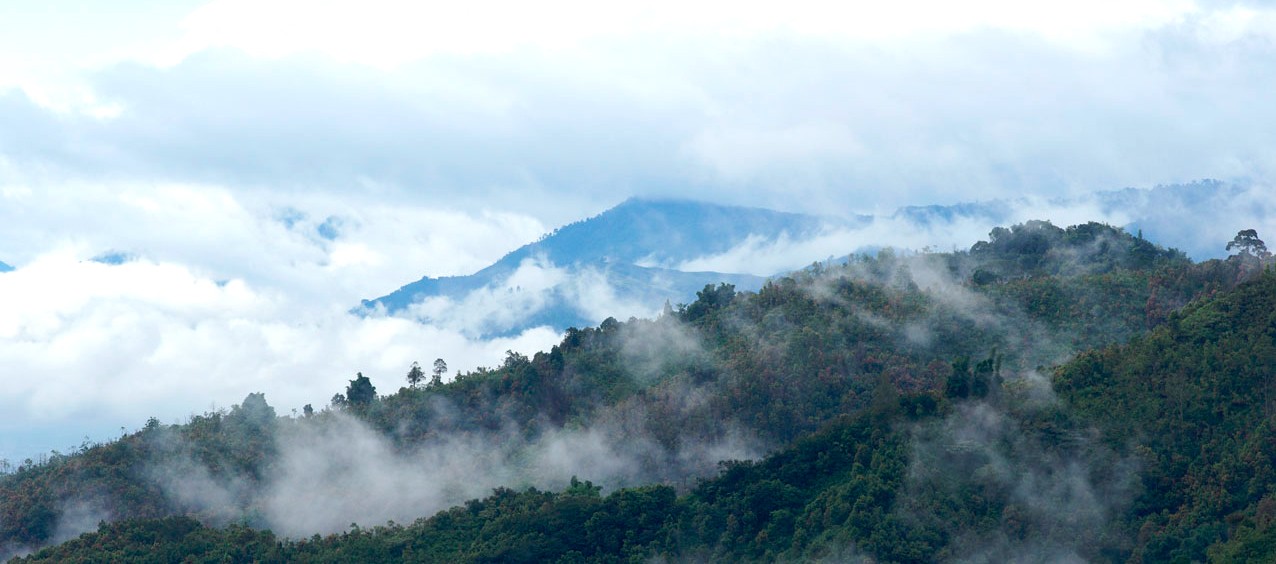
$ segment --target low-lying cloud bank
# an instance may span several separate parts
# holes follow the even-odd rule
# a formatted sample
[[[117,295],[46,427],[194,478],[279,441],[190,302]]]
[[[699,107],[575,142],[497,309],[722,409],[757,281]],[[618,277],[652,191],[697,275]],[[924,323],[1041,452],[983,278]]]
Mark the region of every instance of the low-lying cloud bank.
[[[932,250],[942,252],[969,249],[975,242],[987,239],[991,228],[1044,219],[1063,227],[1094,221],[1125,228],[1158,244],[1183,250],[1196,260],[1227,256],[1226,245],[1241,229],[1256,229],[1261,236],[1276,237],[1276,201],[1270,197],[1273,187],[1264,183],[1227,184],[1208,181],[1143,190],[1131,189],[1066,198],[1029,197],[945,206],[905,208],[894,213],[851,225],[830,226],[816,237],[799,239],[758,234],[725,253],[693,259],[676,265],[679,270],[736,272],[767,276],[808,266],[813,262],[886,247],[910,251]]]
[[[361,370],[385,393],[398,389],[409,364],[443,357],[454,371],[496,365],[508,349],[531,355],[558,342],[558,331],[544,326],[507,330],[554,307],[566,307],[592,324],[608,317],[651,316],[662,307],[621,290],[601,270],[557,265],[533,257],[506,277],[461,298],[427,298],[399,316],[354,316],[347,312],[358,300],[419,276],[469,274],[545,232],[537,221],[516,214],[489,212],[479,214],[368,203],[358,208],[324,197],[274,193],[249,196],[213,187],[167,186],[147,188],[7,189],[2,195],[6,258],[19,268],[0,274],[0,359],[8,369],[9,383],[0,402],[13,423],[0,427],[0,458],[17,460],[91,439],[102,440],[155,416],[166,422],[237,401],[247,392],[264,391],[284,411],[321,404]],[[1048,200],[1026,199],[948,208],[913,208],[893,215],[827,229],[813,238],[795,239],[786,234],[758,234],[725,253],[669,265],[685,271],[741,272],[767,276],[803,267],[813,262],[885,246],[903,249],[964,250],[993,227],[1041,217],[1062,225],[1095,220],[1140,230],[1152,241],[1191,250],[1196,257],[1218,256],[1238,229],[1256,228],[1261,236],[1276,233],[1276,209],[1263,185],[1202,185],[1167,190],[1114,192],[1101,197]],[[97,212],[67,217],[65,204],[78,198]]]
[[[404,448],[357,419],[336,412],[320,422],[283,429],[277,434],[278,459],[258,486],[240,475],[213,477],[202,465],[189,461],[168,461],[149,467],[149,474],[173,499],[202,514],[224,522],[257,514],[271,530],[296,538],[347,530],[352,522],[371,527],[392,520],[404,524],[472,499],[484,497],[497,487],[562,489],[575,475],[610,489],[674,479],[689,480],[714,473],[718,460],[756,458],[760,451],[743,433],[728,433],[716,440],[701,443],[689,440],[671,452],[650,439],[605,422],[587,429],[551,431],[529,442],[514,428],[500,433],[448,434],[420,445]]]
[[[585,319],[590,324],[596,324],[607,318],[651,317],[658,313],[661,304],[643,301],[639,295],[625,293],[615,288],[607,272],[591,266],[557,265],[543,257],[535,257],[524,261],[508,275],[457,298],[446,296],[431,296],[423,298],[396,316],[419,321],[476,338],[483,335],[502,334],[526,326],[528,321],[543,317],[560,317],[568,315]]]
[[[457,371],[498,364],[507,349],[528,353],[547,348],[559,339],[557,331],[537,327],[505,338],[476,340],[454,329],[391,318],[364,318],[347,313],[351,304],[393,280],[419,276],[422,271],[448,275],[476,268],[544,231],[536,220],[509,213],[470,214],[445,210],[368,204],[354,209],[332,199],[282,196],[247,197],[214,187],[169,186],[156,188],[9,190],[0,196],[0,221],[6,258],[18,268],[0,274],[0,358],[7,382],[0,403],[10,423],[0,427],[0,458],[16,461],[83,441],[108,439],[122,428],[136,429],[151,415],[168,422],[241,400],[247,392],[263,391],[284,411],[322,404],[361,370],[385,393],[397,389],[411,362],[443,358]],[[107,254],[114,260],[90,260]]]

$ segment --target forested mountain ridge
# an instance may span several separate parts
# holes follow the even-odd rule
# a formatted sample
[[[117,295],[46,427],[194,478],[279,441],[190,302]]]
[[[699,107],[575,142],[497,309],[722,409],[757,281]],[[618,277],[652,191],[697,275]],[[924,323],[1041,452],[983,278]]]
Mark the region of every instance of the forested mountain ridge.
[[[1174,312],[1197,296],[1223,293],[1262,271],[1256,260],[1191,261],[1106,225],[1090,224],[1064,229],[1034,221],[993,232],[989,240],[961,253],[863,257],[843,265],[817,265],[744,294],[727,285],[705,287],[694,302],[654,320],[606,321],[598,327],[569,331],[560,345],[530,358],[511,353],[501,367],[470,373],[450,382],[377,397],[360,375],[330,408],[304,417],[278,417],[258,393],[230,411],[201,415],[178,427],[152,422],[141,432],[16,472],[0,481],[0,536],[11,550],[71,537],[106,506],[117,523],[36,557],[50,560],[176,554],[216,558],[229,549],[249,558],[336,561],[344,559],[601,560],[668,556],[757,559],[871,556],[877,560],[1002,559],[1026,555],[1120,559],[1149,552],[1135,526],[1141,501],[1138,456],[1099,418],[1070,404],[1106,381],[1051,390],[1041,369],[1085,348],[1129,341],[1126,351],[1181,323]],[[513,487],[410,525],[348,530],[351,520],[368,527],[391,518],[409,522],[500,486]],[[370,481],[357,472],[365,459],[413,472],[409,480],[382,472]],[[136,521],[166,515],[191,515],[213,525],[235,522],[253,526],[211,530],[183,517]],[[352,499],[385,505],[404,498],[400,512],[368,513]],[[346,530],[338,535],[285,544],[262,526],[293,537]],[[717,460],[754,457],[774,453],[760,462],[732,462],[715,478]],[[969,476],[953,476],[933,468],[967,468]],[[606,496],[573,473],[616,491]],[[1271,283],[1265,277],[1240,292]]]
[[[1004,199],[959,203],[950,205],[909,206],[898,209],[891,217],[922,228],[962,221],[972,221],[991,226],[1014,223],[1023,217],[1023,211],[1050,208],[1061,210],[1090,210],[1091,217],[1106,217],[1131,233],[1145,233],[1148,238],[1184,251],[1195,260],[1224,257],[1223,248],[1213,239],[1201,235],[1214,229],[1217,219],[1227,218],[1229,222],[1263,222],[1262,218],[1271,216],[1276,207],[1267,195],[1269,188],[1245,183],[1228,183],[1208,178],[1184,184],[1159,185],[1149,189],[1125,188],[1050,199],[1045,201],[1030,201],[1023,199]]]

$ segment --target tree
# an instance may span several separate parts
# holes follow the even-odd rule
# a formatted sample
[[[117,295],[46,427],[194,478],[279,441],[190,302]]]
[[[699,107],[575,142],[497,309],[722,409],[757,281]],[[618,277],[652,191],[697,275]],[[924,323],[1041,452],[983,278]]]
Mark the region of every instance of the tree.
[[[697,292],[697,300],[686,308],[686,321],[694,321],[703,317],[713,311],[719,310],[729,305],[735,297],[735,288],[733,284],[721,283],[716,287],[711,284],[706,285],[703,290]]]
[[[371,404],[376,398],[376,391],[370,380],[359,372],[354,380],[351,380],[346,393],[346,399],[349,404],[353,406],[361,406]]]
[[[424,374],[418,362],[414,361],[411,365],[410,369],[407,374],[406,378],[410,386],[414,388],[424,379]],[[436,365],[437,367],[437,360]]]
[[[256,428],[261,428],[274,422],[276,417],[276,411],[266,402],[264,393],[250,393],[240,405],[233,406],[229,418],[239,421]]]
[[[972,378],[970,372],[970,362],[968,357],[963,356],[952,362],[952,372],[946,380],[944,393],[946,397],[954,399],[965,399],[970,396],[972,387]]]
[[[438,358],[433,362],[432,377],[430,383],[431,386],[438,386],[442,384],[442,376],[447,372],[448,368],[446,363],[442,358]]]
[[[1272,256],[1265,244],[1257,235],[1256,230],[1252,229],[1246,229],[1238,232],[1235,238],[1227,244],[1226,250],[1231,251],[1235,249],[1239,251],[1238,255],[1242,257],[1249,257],[1266,258]]]
[[[530,364],[530,360],[527,356],[512,350],[506,350],[506,356],[501,367],[504,369],[511,370]]]

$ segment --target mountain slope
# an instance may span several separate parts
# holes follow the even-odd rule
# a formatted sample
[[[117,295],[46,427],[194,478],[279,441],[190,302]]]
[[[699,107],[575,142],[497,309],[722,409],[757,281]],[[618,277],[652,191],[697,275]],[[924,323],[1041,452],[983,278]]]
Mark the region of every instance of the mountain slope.
[[[8,272],[13,270],[15,269],[11,266],[3,262],[0,262],[0,272]]]
[[[899,257],[888,254],[835,266],[819,265],[771,281],[754,294],[724,286],[702,289],[695,301],[655,320],[605,321],[599,327],[567,331],[560,345],[529,358],[512,352],[500,367],[475,371],[448,382],[378,396],[361,376],[326,409],[278,418],[258,393],[238,407],[193,417],[183,426],[150,422],[140,433],[39,464],[24,463],[16,473],[0,478],[0,550],[39,545],[73,536],[103,520],[190,514],[209,524],[243,522],[294,538],[345,530],[349,523],[407,522],[505,486],[563,488],[574,473],[610,488],[662,483],[687,493],[699,478],[713,476],[719,459],[749,459],[786,448],[844,416],[880,411],[892,396],[984,395],[995,367],[1020,376],[1086,347],[1127,340],[1164,317],[1162,310],[1211,289],[1227,289],[1238,277],[1228,262],[1194,265],[1181,256],[1097,223],[1065,229],[1034,223],[999,231],[995,239],[967,252]],[[383,392],[404,379],[400,373],[371,376]],[[953,373],[966,380],[963,386],[948,385]],[[977,272],[993,272],[989,280],[974,281]],[[882,472],[898,466],[884,458]]]
[[[1276,274],[1267,273],[1248,283],[1195,302],[1145,336],[1085,354],[1054,371],[1054,391],[1041,380],[1013,378],[996,353],[974,364],[959,358],[930,386],[908,392],[879,377],[865,406],[835,416],[761,460],[726,463],[718,475],[681,492],[665,484],[626,488],[603,495],[598,486],[572,478],[556,492],[503,489],[407,525],[393,523],[293,541],[240,525],[213,529],[185,516],[114,523],[26,560],[31,562],[104,561],[149,555],[172,559],[229,556],[247,561],[411,561],[496,562],[686,560],[709,561],[1069,561],[1271,561],[1276,552],[1276,470],[1270,406],[1276,390]],[[682,314],[703,330],[714,332],[726,316],[773,304],[794,315],[803,305],[771,293],[722,301],[708,294]],[[572,346],[601,345],[626,329],[620,324],[569,336],[561,348],[527,366],[567,356]],[[1210,278],[1237,265],[1213,263],[1181,270]],[[755,402],[793,400],[779,392],[755,392]],[[855,302],[859,308],[874,302],[867,294]],[[873,309],[880,314],[905,304]]]
[[[363,301],[359,311],[411,317],[478,337],[511,335],[542,324],[559,330],[596,324],[606,317],[648,316],[665,303],[686,303],[704,286],[727,281],[741,290],[758,290],[764,278],[726,271],[750,268],[754,274],[771,275],[757,266],[767,264],[801,265],[827,258],[828,249],[838,256],[876,247],[872,228],[933,233],[970,233],[970,225],[994,225],[1019,222],[1043,213],[1075,218],[1079,213],[1096,214],[1121,222],[1127,230],[1184,250],[1197,259],[1223,257],[1223,243],[1238,229],[1264,227],[1276,211],[1259,188],[1205,181],[1190,184],[1096,192],[1088,195],[1042,201],[1023,199],[906,207],[887,217],[860,216],[845,220],[686,201],[632,199],[593,218],[568,225],[471,275],[421,279],[380,298]]]
[[[1276,559],[1276,527],[1271,527],[1276,503],[1276,379],[1276,274],[1268,272],[1257,280],[1210,300],[1193,303],[1175,314],[1157,331],[1127,344],[1084,354],[1057,372],[1056,389],[1080,415],[1103,429],[1105,442],[1132,450],[1142,471],[1130,512],[1123,517],[1126,530],[1140,537],[1133,553],[1144,562],[1203,561],[1213,545],[1233,539],[1268,539],[1261,556],[1243,541],[1213,547],[1218,556],[1248,550],[1254,562]]]
[[[650,315],[665,301],[675,304],[690,301],[696,292],[707,285],[727,282],[742,290],[757,290],[765,278],[745,274],[677,271],[678,264],[700,257],[726,252],[754,236],[770,240],[782,236],[805,238],[818,233],[829,221],[805,215],[687,201],[631,199],[595,217],[564,226],[540,240],[517,249],[490,266],[468,276],[423,278],[380,298],[362,301],[362,310],[401,314],[413,305],[432,298],[445,298],[450,305],[470,304],[466,311],[484,310],[471,302],[500,300],[502,295],[522,294],[513,298],[514,309],[525,308],[518,320],[495,316],[457,327],[481,336],[506,335],[543,324],[561,329],[594,325],[609,314],[599,314],[596,293],[604,293],[609,304],[621,303],[631,314]],[[416,314],[425,321],[448,324],[456,320],[447,314],[426,306]],[[538,283],[528,287],[519,281],[530,279]]]

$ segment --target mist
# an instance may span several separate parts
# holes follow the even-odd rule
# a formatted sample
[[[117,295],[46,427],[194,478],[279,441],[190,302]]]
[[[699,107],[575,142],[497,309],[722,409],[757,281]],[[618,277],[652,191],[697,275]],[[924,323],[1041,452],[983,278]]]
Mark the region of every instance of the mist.
[[[891,355],[932,354],[930,361],[881,377],[904,392],[931,392],[953,358],[993,354],[970,344],[995,339],[1009,360],[1005,399],[964,404],[942,421],[916,430],[912,487],[995,492],[1019,510],[1017,537],[959,528],[968,561],[1028,558],[1075,560],[1127,498],[1128,462],[1080,429],[1065,451],[1046,450],[1020,424],[1060,408],[1048,384],[1048,368],[1102,335],[1120,341],[1134,332],[1096,306],[1073,317],[1093,320],[1093,332],[1050,330],[1023,307],[995,304],[934,254],[969,249],[996,228],[1042,219],[1061,227],[1098,220],[1200,260],[1223,257],[1237,230],[1276,234],[1276,105],[1276,8],[1246,1],[1082,2],[1060,7],[912,2],[865,5],[648,2],[640,7],[598,7],[572,2],[429,5],[400,1],[204,0],[166,4],[127,0],[117,9],[51,0],[47,7],[6,6],[0,32],[0,368],[0,467],[25,466],[139,432],[165,447],[145,472],[171,501],[219,524],[246,520],[294,536],[343,531],[348,525],[412,520],[502,487],[561,488],[573,474],[611,489],[657,481],[685,489],[725,459],[756,459],[782,445],[757,412],[719,420],[702,417],[736,401],[708,385],[774,361],[764,385],[791,395],[837,389],[822,405],[847,412],[868,406],[880,361],[848,342],[844,363],[790,391],[798,361],[829,350],[811,334],[767,338],[799,323],[792,312],[755,319],[737,311],[713,327],[735,340],[737,358],[715,357],[688,326],[664,311],[663,280],[629,280],[604,266],[560,263],[535,255],[465,295],[427,296],[396,312],[357,310],[360,303],[420,279],[472,275],[565,223],[593,216],[630,197],[681,198],[818,215],[826,222],[815,232],[752,233],[715,252],[636,266],[801,280],[814,308],[846,308],[845,327],[892,343]],[[614,370],[571,377],[603,377],[617,397],[642,389],[642,398],[526,418],[489,397],[494,424],[458,432],[469,407],[440,400],[428,408],[434,429],[383,428],[325,401],[361,373],[392,397],[413,362],[447,361],[443,382],[551,351],[567,339],[613,330],[622,333]],[[249,392],[265,394],[282,416],[265,437],[273,458],[263,475],[249,475],[184,443],[169,426],[227,412]],[[115,516],[109,495],[92,492],[61,505],[53,539],[64,540]],[[863,283],[922,296],[890,313],[849,300]],[[1083,273],[1088,247],[1061,261],[1066,274]],[[1047,289],[1062,301],[1090,298],[1062,285]],[[973,479],[953,482],[936,469],[968,469]],[[855,546],[845,546],[837,558],[860,559]]]
[[[160,453],[149,460],[146,475],[175,505],[217,524],[245,520],[293,538],[346,531],[352,522],[368,527],[391,521],[406,523],[490,494],[495,488],[562,490],[574,476],[598,484],[606,490],[661,482],[686,490],[699,479],[716,475],[719,460],[755,460],[767,450],[766,443],[748,428],[728,419],[680,429],[672,436],[658,428],[662,421],[686,419],[704,406],[709,392],[692,381],[666,381],[655,404],[637,397],[612,405],[589,406],[589,418],[560,425],[544,420],[545,414],[522,421],[503,410],[499,397],[493,407],[500,427],[472,424],[473,411],[441,395],[431,397],[421,423],[424,436],[409,428],[385,430],[344,409],[329,408],[310,416],[260,420],[259,431],[236,431],[259,437],[268,456],[260,476],[237,469],[236,459],[197,458],[195,442],[163,427],[146,436]],[[635,322],[621,327],[619,349],[625,361],[623,377],[650,386],[673,372],[710,362],[694,335],[673,320]],[[237,406],[227,415],[209,415],[236,430],[249,410]],[[512,351],[507,363],[527,362]]]

